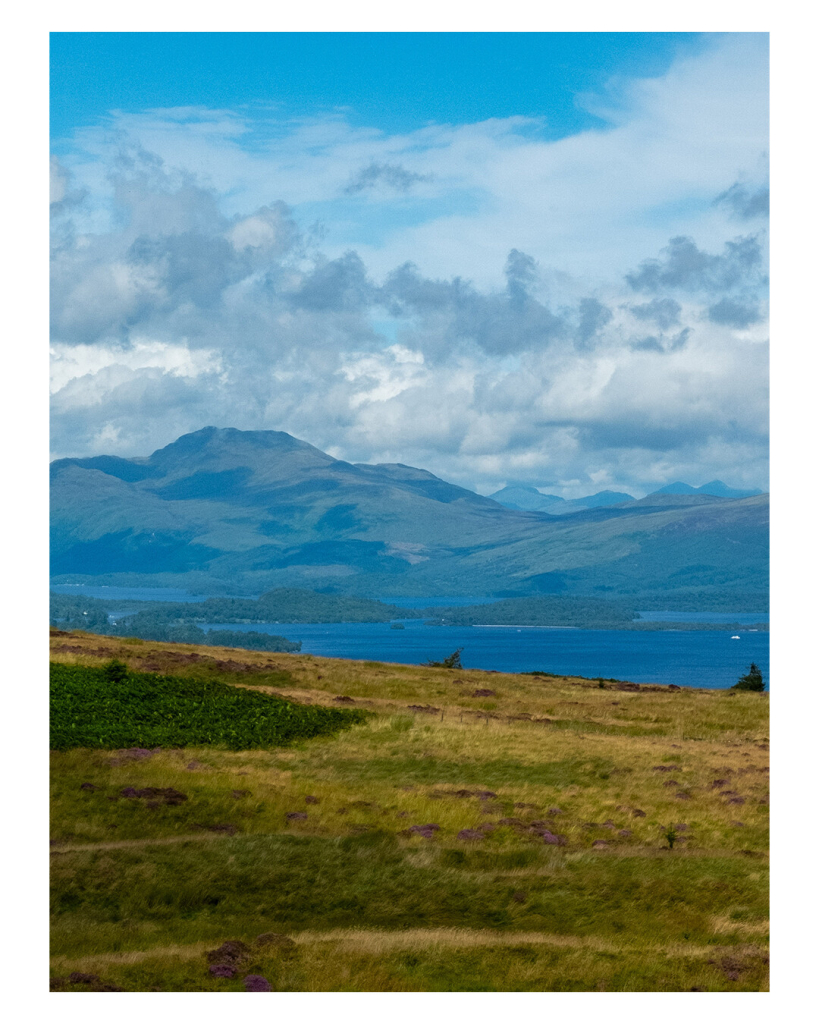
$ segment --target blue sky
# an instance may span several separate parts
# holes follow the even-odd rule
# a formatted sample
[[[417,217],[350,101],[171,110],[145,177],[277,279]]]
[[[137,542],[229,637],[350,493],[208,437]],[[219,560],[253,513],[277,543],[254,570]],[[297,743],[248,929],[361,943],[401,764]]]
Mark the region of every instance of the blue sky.
[[[312,116],[319,112],[347,111],[351,122],[393,132],[411,131],[430,123],[466,123],[518,115],[546,120],[539,131],[553,139],[603,123],[576,101],[581,93],[598,90],[613,76],[651,76],[664,73],[676,54],[702,48],[704,36],[690,33],[381,33],[111,33],[51,33],[51,135],[57,144],[76,128],[95,123],[113,109],[134,112],[151,107],[203,106],[229,108],[273,106],[282,116]]]
[[[767,487],[767,36],[758,34],[303,34],[52,34],[53,281],[52,285],[53,455],[143,454],[205,424],[286,430],[344,459],[414,463],[485,493],[516,480],[570,497],[606,488],[642,493],[678,478],[697,484],[719,477],[734,486]]]

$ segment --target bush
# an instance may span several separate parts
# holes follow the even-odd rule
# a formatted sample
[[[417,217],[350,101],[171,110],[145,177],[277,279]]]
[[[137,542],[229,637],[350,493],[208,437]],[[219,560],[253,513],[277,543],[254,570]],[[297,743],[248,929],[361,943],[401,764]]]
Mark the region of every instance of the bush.
[[[113,659],[103,667],[103,676],[107,682],[116,684],[125,680],[129,671],[125,664],[115,659]]]
[[[431,660],[426,663],[426,667],[440,667],[452,669],[463,669],[460,656],[463,646],[441,661],[435,661]]]
[[[51,663],[51,749],[64,750],[83,747],[103,749],[202,746],[214,746],[233,750],[264,749],[303,739],[330,734],[364,721],[371,713],[358,709],[341,709],[309,706],[216,681],[131,672],[122,676],[115,662],[103,668]]]
[[[753,661],[746,675],[741,676],[737,683],[731,689],[736,690],[758,692],[763,692],[765,688],[765,684],[760,670]]]

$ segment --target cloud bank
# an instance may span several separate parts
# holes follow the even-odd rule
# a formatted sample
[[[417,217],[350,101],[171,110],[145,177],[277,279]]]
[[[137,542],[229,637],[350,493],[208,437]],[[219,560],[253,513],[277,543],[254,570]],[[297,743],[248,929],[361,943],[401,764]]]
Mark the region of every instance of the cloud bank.
[[[620,83],[590,102],[609,127],[549,142],[525,119],[430,127],[400,137],[350,126],[342,117],[283,123],[238,112],[192,109],[116,114],[62,142],[53,161],[52,339],[53,455],[144,454],[206,424],[287,431],[350,461],[402,461],[488,493],[510,480],[526,481],[569,497],[606,487],[642,494],[678,477],[696,484],[719,476],[735,487],[767,483],[767,68],[759,37],[717,36],[703,54],[677,62],[663,78]]]

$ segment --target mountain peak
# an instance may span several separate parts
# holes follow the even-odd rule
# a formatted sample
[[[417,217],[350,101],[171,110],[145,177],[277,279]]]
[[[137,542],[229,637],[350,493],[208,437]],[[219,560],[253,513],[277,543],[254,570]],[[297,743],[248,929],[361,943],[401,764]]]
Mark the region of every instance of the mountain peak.
[[[743,490],[730,488],[720,480],[714,480],[697,487],[678,481],[665,486],[651,493],[648,497],[656,495],[694,495],[698,494],[726,498],[740,498],[756,496],[765,493],[758,489],[749,489]]]
[[[156,451],[150,456],[151,460],[160,460],[168,456],[174,457],[182,456],[216,447],[234,447],[239,446],[268,449],[309,449],[314,447],[285,432],[269,430],[245,431],[230,427],[207,426],[201,429],[181,436],[174,441]]]

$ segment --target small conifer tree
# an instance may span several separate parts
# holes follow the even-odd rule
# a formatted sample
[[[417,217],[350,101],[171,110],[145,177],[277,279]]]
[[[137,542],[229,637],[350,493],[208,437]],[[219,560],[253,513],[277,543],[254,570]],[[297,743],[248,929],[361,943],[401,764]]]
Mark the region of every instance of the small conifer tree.
[[[426,667],[440,667],[454,669],[463,669],[460,656],[463,646],[441,661],[433,661],[431,660],[426,663]]]
[[[759,668],[752,662],[747,673],[739,678],[738,682],[731,689],[738,690],[760,692],[764,692],[765,686],[762,674]]]

